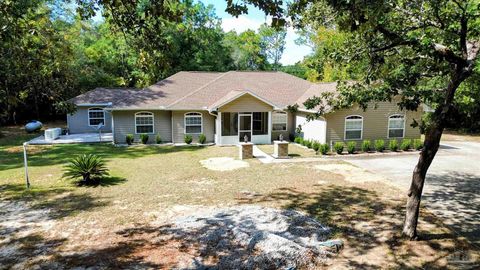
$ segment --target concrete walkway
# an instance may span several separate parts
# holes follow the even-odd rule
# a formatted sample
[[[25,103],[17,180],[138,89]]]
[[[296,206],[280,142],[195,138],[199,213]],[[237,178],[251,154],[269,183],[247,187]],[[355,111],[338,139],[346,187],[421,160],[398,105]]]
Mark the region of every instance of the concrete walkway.
[[[449,141],[443,142],[428,172],[424,189],[422,205],[441,218],[444,223],[448,225],[475,244],[480,246],[480,194],[479,190],[480,184],[480,143],[474,142],[467,142]],[[406,194],[410,185],[413,170],[418,160],[418,155],[406,155],[375,157],[360,157],[345,159],[345,161],[386,177],[391,184],[399,188]]]
[[[84,143],[90,143],[111,142],[113,141],[113,137],[112,133],[102,133],[100,138],[99,133],[83,133],[80,134],[61,135],[58,139],[49,141],[45,140],[45,136],[40,136],[29,141],[28,143],[31,145],[40,145],[61,144]]]
[[[253,156],[259,160],[263,163],[267,164],[272,163],[275,161],[275,158],[267,154],[261,150],[255,145],[253,145]]]

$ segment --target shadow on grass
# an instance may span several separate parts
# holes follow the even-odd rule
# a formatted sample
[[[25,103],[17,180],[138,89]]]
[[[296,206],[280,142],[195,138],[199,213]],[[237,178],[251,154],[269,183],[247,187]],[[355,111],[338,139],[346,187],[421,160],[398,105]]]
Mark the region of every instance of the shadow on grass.
[[[127,181],[127,179],[120,177],[111,176],[107,176],[99,179],[95,179],[90,183],[86,183],[82,181],[77,182],[77,186],[84,187],[106,187],[121,184]]]
[[[67,163],[75,155],[94,153],[102,157],[107,160],[114,158],[135,158],[144,157],[149,155],[164,154],[180,152],[192,152],[205,148],[201,146],[141,146],[119,147],[109,144],[98,143],[96,144],[70,144],[46,146],[34,146],[43,150],[29,155],[28,160],[29,166],[46,166]],[[11,152],[7,151],[7,147],[0,146],[0,171],[5,170],[23,167],[23,151],[19,151]]]

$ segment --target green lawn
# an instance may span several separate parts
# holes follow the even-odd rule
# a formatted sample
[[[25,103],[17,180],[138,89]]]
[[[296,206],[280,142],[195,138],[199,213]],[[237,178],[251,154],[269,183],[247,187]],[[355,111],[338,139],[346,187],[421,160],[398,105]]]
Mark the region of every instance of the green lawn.
[[[340,162],[322,159],[314,162],[296,163],[263,164],[254,159],[247,161],[251,167],[232,171],[212,171],[202,167],[199,161],[213,157],[236,157],[238,151],[236,147],[158,146],[117,147],[110,144],[37,146],[29,146],[30,175],[32,186],[31,190],[25,190],[21,143],[33,136],[9,129],[5,138],[0,138],[0,193],[3,200],[27,204],[33,209],[48,210],[48,220],[55,222],[48,230],[48,234],[36,232],[30,237],[13,236],[7,243],[21,245],[21,252],[10,261],[2,261],[5,265],[21,262],[34,263],[40,261],[55,262],[71,267],[89,263],[93,265],[101,264],[111,268],[130,268],[140,261],[147,261],[155,268],[162,268],[173,263],[163,261],[169,258],[173,260],[171,253],[157,253],[168,248],[167,244],[157,239],[155,233],[164,222],[170,221],[177,216],[193,212],[197,209],[212,206],[218,207],[241,204],[255,204],[300,210],[333,228],[334,236],[345,240],[345,248],[336,259],[336,263],[347,268],[366,267],[409,268],[446,266],[445,256],[456,249],[471,249],[468,245],[444,227],[435,217],[423,211],[420,226],[420,233],[429,237],[424,240],[413,243],[401,238],[399,234],[403,217],[404,195],[397,190],[380,182],[353,183],[346,180],[342,172],[316,169],[314,165]],[[78,187],[73,182],[62,179],[62,167],[71,157],[84,153],[96,153],[104,158],[111,173],[100,185],[91,187]],[[291,152],[301,157],[316,156],[313,152],[290,144]],[[46,256],[32,255],[42,245],[49,247]],[[260,146],[269,154],[271,146]],[[84,257],[64,255],[73,253],[80,253]],[[177,249],[177,253],[190,252]]]

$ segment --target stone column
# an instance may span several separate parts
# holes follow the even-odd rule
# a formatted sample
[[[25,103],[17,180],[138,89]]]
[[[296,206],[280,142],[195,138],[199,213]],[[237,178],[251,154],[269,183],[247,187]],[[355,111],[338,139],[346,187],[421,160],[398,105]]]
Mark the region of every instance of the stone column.
[[[240,142],[238,146],[239,148],[239,157],[241,160],[245,159],[249,159],[253,158],[253,143],[249,142]]]
[[[274,152],[273,157],[278,158],[289,158],[288,151],[288,144],[290,144],[286,141],[274,141]]]

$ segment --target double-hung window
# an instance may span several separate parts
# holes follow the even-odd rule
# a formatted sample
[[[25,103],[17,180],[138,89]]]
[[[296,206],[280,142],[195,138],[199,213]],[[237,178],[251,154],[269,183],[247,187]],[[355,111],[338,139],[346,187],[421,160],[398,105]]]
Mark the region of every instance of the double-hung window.
[[[144,133],[153,134],[154,132],[154,117],[153,113],[147,112],[139,112],[135,114],[135,125],[136,133],[139,134]]]
[[[200,113],[193,112],[191,113],[186,113],[185,116],[185,134],[198,134],[202,133],[202,114]]]
[[[353,115],[351,116],[347,116],[345,119],[345,132],[344,139],[347,140],[358,140],[362,139],[363,131],[363,116]]]
[[[286,131],[287,129],[287,113],[285,112],[273,112],[272,115],[272,130],[275,131]]]
[[[397,114],[395,115],[391,115],[388,120],[388,137],[391,138],[402,138],[404,137],[405,125],[405,119],[404,115],[401,115]]]
[[[88,120],[89,126],[96,126],[100,124],[105,124],[105,113],[103,109],[101,108],[89,108],[88,111]]]

